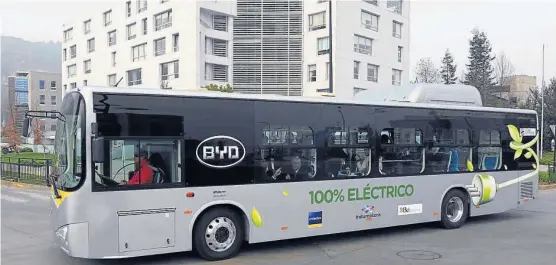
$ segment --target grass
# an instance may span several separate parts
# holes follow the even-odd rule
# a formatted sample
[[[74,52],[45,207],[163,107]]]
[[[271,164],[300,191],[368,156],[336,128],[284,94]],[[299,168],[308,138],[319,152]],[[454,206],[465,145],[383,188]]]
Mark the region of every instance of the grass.
[[[546,151],[547,152],[543,152],[543,157],[540,162],[541,165],[552,165],[553,163],[554,156],[554,152],[550,152]]]
[[[539,180],[540,184],[546,185],[547,184],[556,184],[556,172],[550,172],[546,171],[542,172],[543,171],[539,172]]]
[[[46,181],[45,176],[43,176],[32,174],[23,173],[19,174],[17,172],[3,171],[2,170],[2,175],[1,179],[3,180],[17,182],[29,184],[41,185],[45,185]],[[18,181],[18,175],[20,176]]]
[[[29,152],[24,152],[22,153],[14,153],[6,154],[1,156],[1,162],[8,163],[29,162],[33,161],[35,163],[39,164],[43,164],[45,163],[44,159],[50,159],[52,160],[56,157],[52,154],[48,154]]]

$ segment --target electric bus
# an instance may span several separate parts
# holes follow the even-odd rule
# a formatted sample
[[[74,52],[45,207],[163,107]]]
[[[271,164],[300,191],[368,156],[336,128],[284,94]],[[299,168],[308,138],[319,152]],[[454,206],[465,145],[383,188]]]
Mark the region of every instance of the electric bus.
[[[462,85],[414,85],[398,89],[406,95],[360,93],[350,99],[323,97],[296,97],[216,92],[138,88],[84,87],[71,90],[64,97],[59,112],[28,112],[24,124],[24,134],[35,118],[57,119],[54,168],[50,177],[52,230],[57,243],[68,256],[95,259],[114,259],[194,250],[205,260],[220,260],[235,257],[244,243],[257,243],[437,221],[445,229],[461,228],[469,217],[504,212],[535,198],[538,192],[538,119],[535,111],[529,110],[483,107],[479,92],[473,87]]]

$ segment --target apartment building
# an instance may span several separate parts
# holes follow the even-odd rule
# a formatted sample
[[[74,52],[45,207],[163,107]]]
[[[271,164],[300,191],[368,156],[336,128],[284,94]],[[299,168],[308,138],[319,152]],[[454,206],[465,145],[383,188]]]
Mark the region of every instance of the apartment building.
[[[397,0],[378,1],[368,0],[347,1],[337,0],[314,0],[304,2],[304,33],[303,74],[304,84],[303,91],[305,96],[317,96],[321,95],[332,96],[339,98],[351,98],[356,96],[357,92],[381,86],[391,86],[394,90],[397,86],[409,84],[409,15],[410,5],[409,1]],[[332,89],[330,85],[330,57],[332,57]],[[329,32],[331,26],[332,32],[332,43],[330,46]]]
[[[275,94],[289,96],[301,96],[303,84],[302,74],[303,56],[303,4],[312,0],[237,0],[237,16],[234,22],[233,37],[233,87],[235,92],[254,94]]]
[[[224,85],[232,83],[232,58],[231,54],[233,18],[236,13],[235,1],[223,0],[197,1],[159,0],[155,1],[139,0],[128,1],[120,0],[107,3],[105,11],[63,26],[62,58],[63,62],[62,79],[64,92],[76,87],[88,85],[95,86],[114,86],[121,80],[118,86],[150,88],[179,89],[193,89],[210,84]]]
[[[20,132],[24,115],[27,110],[38,110],[57,111],[62,101],[62,95],[61,74],[57,73],[38,71],[17,71],[14,76],[8,76],[8,84],[10,111],[10,116],[14,118],[15,122],[16,131]],[[51,119],[41,119],[40,127],[44,138],[43,144],[49,144],[53,141],[56,129],[56,121]]]

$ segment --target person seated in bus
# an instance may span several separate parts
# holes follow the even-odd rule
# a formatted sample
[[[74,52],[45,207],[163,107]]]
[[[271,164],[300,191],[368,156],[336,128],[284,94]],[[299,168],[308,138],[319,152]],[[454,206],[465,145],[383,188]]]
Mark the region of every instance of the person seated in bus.
[[[133,185],[138,184],[152,183],[154,172],[151,168],[148,160],[148,156],[147,152],[143,151],[139,151],[139,152],[135,154],[135,164],[137,169],[131,179],[128,181],[123,180],[121,184],[129,184]]]
[[[154,153],[150,156],[149,161],[151,166],[154,172],[155,171],[156,171],[160,174],[155,174],[155,176],[159,176],[160,179],[156,179],[155,178],[154,183],[164,183],[171,182],[171,181],[168,175],[168,171],[162,157],[159,153]]]
[[[306,181],[311,180],[314,175],[314,173],[310,166],[306,165],[303,164],[301,159],[299,155],[294,155],[290,161],[290,165],[283,171],[284,179],[290,181]]]

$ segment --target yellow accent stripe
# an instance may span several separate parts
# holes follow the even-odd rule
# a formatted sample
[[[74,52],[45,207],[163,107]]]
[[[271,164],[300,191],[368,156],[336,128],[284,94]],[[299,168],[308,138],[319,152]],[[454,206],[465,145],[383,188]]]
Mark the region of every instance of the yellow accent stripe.
[[[58,189],[58,193],[60,196],[60,198],[56,198],[53,186],[51,186],[51,194],[55,204],[58,209],[59,207],[64,200],[70,195],[72,194],[72,192],[68,192],[64,191]]]

